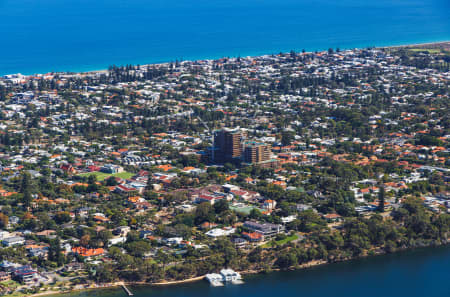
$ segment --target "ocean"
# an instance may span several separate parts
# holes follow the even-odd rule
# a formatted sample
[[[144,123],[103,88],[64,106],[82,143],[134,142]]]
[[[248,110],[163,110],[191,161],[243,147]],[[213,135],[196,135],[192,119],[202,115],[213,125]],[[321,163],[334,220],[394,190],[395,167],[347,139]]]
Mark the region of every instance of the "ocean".
[[[84,71],[105,69],[110,65],[141,64],[186,60],[279,53],[280,51],[303,50],[312,51],[338,47],[344,49],[359,47],[396,45],[450,40],[450,0],[240,0],[38,0],[0,0],[0,75],[15,73],[29,74],[56,71]]]
[[[259,297],[290,296],[323,297],[329,296],[338,297],[397,297],[401,296],[414,297],[437,297],[450,296],[450,284],[448,280],[450,276],[450,246],[427,248],[355,260],[295,271],[277,272],[243,277],[246,283],[242,285],[227,285],[223,287],[211,287],[205,280],[192,283],[160,287],[129,287],[136,297]],[[58,296],[59,297],[122,297],[127,296],[121,288],[88,291]]]

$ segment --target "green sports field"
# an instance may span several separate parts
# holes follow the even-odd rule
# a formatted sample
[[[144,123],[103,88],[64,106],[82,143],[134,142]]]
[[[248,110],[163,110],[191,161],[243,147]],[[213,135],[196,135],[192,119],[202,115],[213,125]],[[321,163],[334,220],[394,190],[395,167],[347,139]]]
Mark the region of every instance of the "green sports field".
[[[128,179],[130,178],[135,174],[128,172],[125,171],[123,172],[112,174],[100,172],[91,172],[79,174],[79,176],[86,176],[95,175],[97,179],[97,181],[102,181],[106,179],[111,176],[113,176],[118,177],[124,179]]]

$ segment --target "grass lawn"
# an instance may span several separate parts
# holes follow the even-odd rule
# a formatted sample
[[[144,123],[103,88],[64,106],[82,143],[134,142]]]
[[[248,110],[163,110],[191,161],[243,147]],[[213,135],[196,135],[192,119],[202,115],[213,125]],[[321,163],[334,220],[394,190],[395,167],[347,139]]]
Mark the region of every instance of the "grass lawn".
[[[439,49],[434,49],[418,48],[413,48],[409,49],[410,51],[417,52],[425,52],[425,51],[430,53],[431,54],[437,54],[441,52],[441,50]]]
[[[230,206],[229,208],[234,211],[242,213],[248,215],[254,209],[256,209],[260,211],[261,212],[263,212],[263,210],[252,206]]]
[[[124,171],[125,172],[123,172],[112,174],[100,172],[91,172],[79,174],[79,176],[86,176],[95,175],[97,179],[97,181],[102,181],[106,179],[111,176],[119,177],[120,178],[124,179],[128,179],[135,175],[132,173]]]
[[[10,280],[1,282],[0,281],[0,285],[4,286],[8,288],[15,288],[19,286],[20,284],[12,280]]]
[[[279,245],[280,246],[292,241],[298,239],[298,235],[294,234],[294,235],[289,236],[282,240],[276,241],[273,240],[261,246],[261,247],[266,248]]]

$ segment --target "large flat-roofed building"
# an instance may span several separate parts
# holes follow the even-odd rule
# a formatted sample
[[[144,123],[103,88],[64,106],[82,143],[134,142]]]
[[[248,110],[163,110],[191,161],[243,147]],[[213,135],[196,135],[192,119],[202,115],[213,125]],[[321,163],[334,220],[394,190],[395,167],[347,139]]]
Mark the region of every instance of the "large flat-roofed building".
[[[270,160],[271,154],[271,146],[268,144],[253,142],[247,142],[245,143],[244,154],[244,162],[254,164]]]
[[[233,129],[224,128],[224,129],[215,132],[214,134],[216,151],[215,150],[214,162],[219,163],[231,161],[242,158],[242,146],[243,132],[239,128]]]
[[[268,168],[277,168],[280,166],[280,162],[275,159],[271,159],[271,145],[255,141],[245,141],[246,136],[245,131],[243,131],[239,128],[229,129],[231,128],[225,128],[214,132],[214,146],[211,151],[211,155],[213,163],[224,163],[228,162],[239,163],[243,162],[247,165],[253,165]]]
[[[259,142],[254,142],[250,141],[245,143],[243,157],[244,155],[243,161],[248,165],[253,165],[266,168],[273,168],[275,169],[280,167],[280,162],[276,159],[272,159],[271,149],[271,145]]]
[[[262,234],[265,238],[269,238],[274,236],[285,231],[285,227],[283,225],[277,224],[265,223],[261,223],[250,221],[246,221],[243,226],[245,228],[258,233]]]

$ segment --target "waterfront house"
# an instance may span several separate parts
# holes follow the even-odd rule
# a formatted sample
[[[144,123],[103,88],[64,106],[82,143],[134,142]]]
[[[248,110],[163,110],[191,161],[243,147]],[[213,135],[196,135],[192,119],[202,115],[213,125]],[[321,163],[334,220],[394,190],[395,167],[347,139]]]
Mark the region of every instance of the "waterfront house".
[[[243,226],[245,228],[258,233],[262,234],[265,238],[272,237],[282,232],[284,232],[285,228],[283,225],[277,224],[265,223],[261,223],[250,221],[246,221]]]

